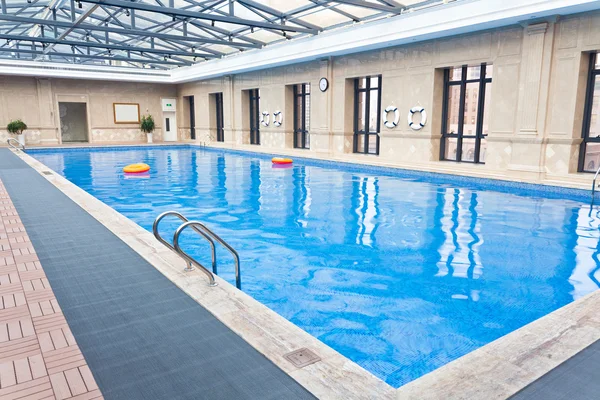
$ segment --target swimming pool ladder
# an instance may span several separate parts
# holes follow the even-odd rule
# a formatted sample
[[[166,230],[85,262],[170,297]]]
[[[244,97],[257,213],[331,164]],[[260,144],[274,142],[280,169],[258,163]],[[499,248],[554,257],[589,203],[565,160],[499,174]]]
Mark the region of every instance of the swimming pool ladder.
[[[24,151],[25,149],[25,145],[21,144],[17,139],[10,137],[12,138],[8,138],[7,141],[8,146],[9,146],[15,149],[15,150],[19,150]],[[16,142],[18,146],[22,147],[20,148],[12,144],[12,142]]]
[[[217,286],[214,276],[217,272],[217,262],[215,240],[231,253],[234,259],[235,271],[236,287],[241,290],[241,280],[239,255],[236,250],[220,237],[199,221],[190,221],[180,213],[175,211],[168,211],[159,215],[155,220],[153,226],[153,233],[156,239],[181,257],[187,263],[186,272],[194,270],[194,266],[198,267],[201,272],[205,273],[209,277],[209,286]],[[212,272],[191,256],[182,249],[179,243],[179,239],[182,232],[189,227],[209,242],[211,247],[212,265]],[[177,228],[174,235],[172,244],[163,238],[158,231],[160,221],[167,216],[174,216],[180,219],[184,223]]]
[[[595,174],[593,179],[592,190],[592,204],[593,206],[594,201],[596,185],[596,181],[598,176],[600,173],[600,167],[599,167]]]

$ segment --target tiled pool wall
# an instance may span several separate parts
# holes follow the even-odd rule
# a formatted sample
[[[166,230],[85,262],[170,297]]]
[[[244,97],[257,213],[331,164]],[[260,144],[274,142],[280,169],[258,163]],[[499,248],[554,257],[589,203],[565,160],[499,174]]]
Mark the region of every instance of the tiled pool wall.
[[[348,172],[358,173],[377,174],[407,179],[413,179],[436,184],[454,184],[468,187],[472,189],[479,189],[492,190],[507,193],[512,193],[517,190],[519,195],[538,196],[555,199],[561,198],[590,203],[592,199],[591,190],[580,189],[533,183],[519,182],[507,180],[457,175],[449,172],[436,172],[418,171],[394,167],[360,164],[347,161],[327,160],[298,156],[294,156],[293,160],[301,160],[302,165],[342,169]],[[92,147],[91,146],[39,148],[27,149],[26,153],[33,155],[37,153],[88,152],[144,150],[187,149],[197,149],[206,151],[244,155],[266,160],[282,155],[275,153],[254,152],[245,150],[212,147],[193,144],[177,144],[175,145],[131,145]],[[596,192],[595,198],[600,198],[600,193]]]

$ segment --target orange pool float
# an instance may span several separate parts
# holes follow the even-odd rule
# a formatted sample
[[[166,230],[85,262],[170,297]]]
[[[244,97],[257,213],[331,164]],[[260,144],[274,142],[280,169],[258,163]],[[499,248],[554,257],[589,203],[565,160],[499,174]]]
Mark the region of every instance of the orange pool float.
[[[135,163],[137,164],[132,164],[128,165],[123,168],[123,172],[128,173],[141,173],[146,172],[150,170],[150,166],[148,164],[142,163]]]
[[[293,162],[293,160],[288,158],[284,158],[274,157],[276,158],[272,158],[272,163],[281,165],[284,164],[292,164]]]

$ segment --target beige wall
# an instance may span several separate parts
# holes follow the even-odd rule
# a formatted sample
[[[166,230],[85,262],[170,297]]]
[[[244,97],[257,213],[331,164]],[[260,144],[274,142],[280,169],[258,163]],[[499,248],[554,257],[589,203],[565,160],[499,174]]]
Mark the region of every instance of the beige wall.
[[[366,163],[378,163],[403,167],[531,181],[550,181],[561,184],[584,182],[589,178],[577,173],[577,167],[585,93],[588,52],[600,50],[600,13],[588,13],[495,30],[301,64],[180,85],[178,89],[178,97],[195,95],[198,141],[215,140],[210,124],[209,93],[224,92],[225,145],[259,151],[268,151],[346,159]],[[488,145],[485,165],[439,161],[443,87],[442,68],[463,65],[476,65],[480,63],[493,64],[493,83],[490,110]],[[395,128],[389,129],[381,125],[380,156],[352,154],[353,91],[351,78],[381,73],[383,81],[382,108],[395,105],[400,111],[400,124]],[[311,82],[311,150],[294,150],[290,122],[279,126],[261,127],[261,146],[249,146],[248,113],[244,90],[258,87],[261,91],[260,109],[272,113],[277,110],[284,110],[284,121],[292,122],[291,97],[286,94],[286,85]],[[428,112],[428,122],[421,131],[413,131],[406,122],[408,109],[420,105]],[[329,77],[330,89],[323,94],[317,89],[320,77]]]
[[[51,145],[60,143],[60,117],[58,111],[58,102],[82,102],[87,103],[89,142],[94,143],[122,143],[143,142],[147,139],[139,129],[139,124],[114,124],[113,103],[139,103],[141,114],[149,113],[154,116],[157,126],[154,136],[157,141],[162,140],[161,126],[162,116],[160,98],[165,97],[176,97],[176,88],[172,85],[166,85],[66,79],[39,79],[27,77],[0,76],[0,127],[4,127],[12,119],[22,118],[29,128],[26,132],[26,142],[33,145],[40,144]],[[0,140],[4,143],[8,134],[5,129],[0,129]]]

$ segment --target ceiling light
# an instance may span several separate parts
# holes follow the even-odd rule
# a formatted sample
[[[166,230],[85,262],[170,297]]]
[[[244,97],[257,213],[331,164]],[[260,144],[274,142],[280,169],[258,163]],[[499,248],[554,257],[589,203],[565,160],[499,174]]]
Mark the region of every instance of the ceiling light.
[[[130,16],[130,12],[129,9],[127,9],[126,8],[125,13],[128,18]]]

